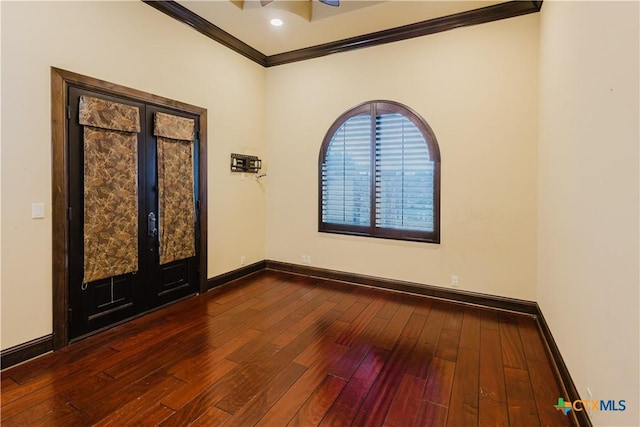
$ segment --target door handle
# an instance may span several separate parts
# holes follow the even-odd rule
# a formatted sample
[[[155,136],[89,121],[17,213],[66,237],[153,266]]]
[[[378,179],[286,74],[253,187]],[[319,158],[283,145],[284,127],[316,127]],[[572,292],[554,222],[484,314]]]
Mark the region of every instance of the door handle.
[[[158,232],[156,222],[156,217],[155,213],[151,212],[148,216],[148,235],[153,238],[157,236]]]

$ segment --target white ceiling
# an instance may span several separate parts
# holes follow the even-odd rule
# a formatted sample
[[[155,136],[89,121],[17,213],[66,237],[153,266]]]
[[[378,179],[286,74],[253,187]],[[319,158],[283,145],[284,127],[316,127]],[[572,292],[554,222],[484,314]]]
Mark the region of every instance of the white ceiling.
[[[427,0],[397,1],[341,0],[339,8],[325,5],[316,0],[276,0],[263,7],[258,0],[246,0],[242,9],[229,0],[197,1],[177,0],[181,5],[266,55],[272,55],[392,28],[497,4],[503,1],[468,1],[446,0],[437,1]],[[311,21],[303,17],[300,10],[311,4]],[[271,18],[278,18],[285,22],[281,27],[275,27],[270,24]]]

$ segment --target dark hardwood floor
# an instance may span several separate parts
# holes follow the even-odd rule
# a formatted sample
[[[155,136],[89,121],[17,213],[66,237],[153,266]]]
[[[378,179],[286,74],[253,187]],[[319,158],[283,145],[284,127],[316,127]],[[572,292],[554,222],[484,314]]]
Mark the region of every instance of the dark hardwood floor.
[[[49,426],[100,425],[299,426],[544,426],[569,426],[571,420],[553,408],[561,394],[533,318],[419,297],[334,282],[266,271],[178,303],[2,372],[1,421],[2,426],[44,425]]]

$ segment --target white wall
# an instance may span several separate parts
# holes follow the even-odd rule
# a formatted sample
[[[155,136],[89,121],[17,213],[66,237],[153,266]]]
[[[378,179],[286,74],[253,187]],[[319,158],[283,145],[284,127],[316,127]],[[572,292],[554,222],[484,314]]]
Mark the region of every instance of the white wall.
[[[591,413],[595,425],[639,425],[639,285],[639,116],[639,4],[635,2],[544,2],[541,15],[540,103],[538,190],[539,199],[538,270],[537,299],[582,398],[588,398],[587,387],[591,389],[594,399],[626,399],[627,411],[619,413],[609,412]]]
[[[51,233],[51,158],[50,67],[53,66],[203,107],[208,110],[209,236],[208,277],[240,267],[240,256],[245,255],[247,264],[265,259],[265,196],[263,188],[252,179],[244,181],[229,172],[229,153],[236,152],[264,155],[264,117],[265,69],[139,1],[131,2],[2,2],[2,152],[1,178],[2,222],[1,237],[2,349],[49,334],[52,330]],[[31,202],[45,202],[47,217],[43,220],[31,220],[30,213]]]
[[[267,209],[267,258],[299,264],[303,253],[311,255],[313,266],[448,287],[451,275],[459,275],[461,289],[527,299],[534,299],[536,278],[536,214],[538,35],[538,15],[534,14],[385,45],[272,68],[267,73],[267,139],[269,166]],[[373,99],[388,99],[401,102],[416,110],[432,127],[438,139],[442,159],[441,244],[414,243],[321,233],[317,232],[318,151],[328,128],[339,115],[356,104]]]

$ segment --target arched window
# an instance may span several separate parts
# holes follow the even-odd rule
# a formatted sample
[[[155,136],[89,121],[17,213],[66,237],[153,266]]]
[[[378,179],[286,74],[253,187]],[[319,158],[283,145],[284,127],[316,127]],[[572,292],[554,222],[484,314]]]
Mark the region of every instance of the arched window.
[[[357,106],[342,114],[329,129],[324,139],[319,155],[319,231],[326,232],[439,243],[440,239],[439,197],[440,193],[440,156],[436,137],[426,121],[408,107],[393,101],[371,101]]]

